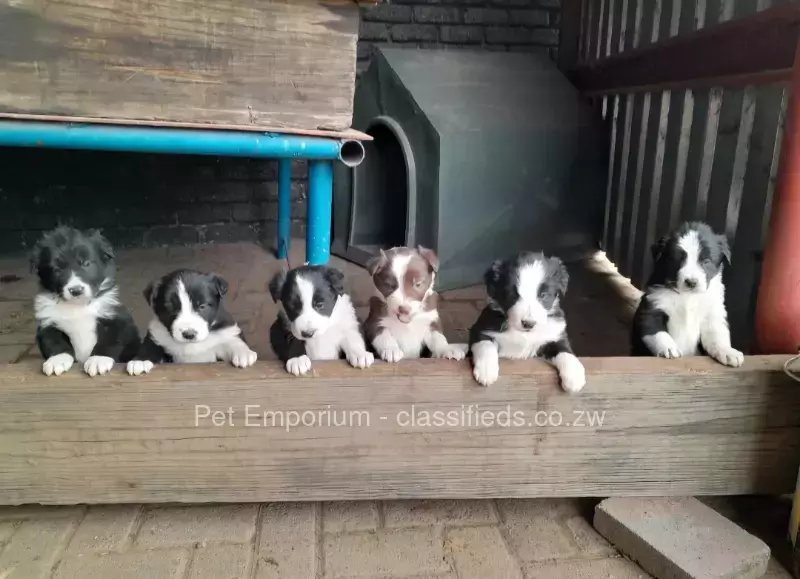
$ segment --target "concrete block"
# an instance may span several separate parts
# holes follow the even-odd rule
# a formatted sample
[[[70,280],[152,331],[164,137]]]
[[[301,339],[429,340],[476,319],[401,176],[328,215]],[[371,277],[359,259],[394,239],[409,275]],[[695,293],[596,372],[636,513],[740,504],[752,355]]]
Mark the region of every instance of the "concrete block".
[[[594,525],[598,532],[649,573],[660,579],[758,579],[765,575],[770,557],[770,550],[764,542],[748,533],[712,509],[693,498],[612,498],[602,502],[595,509]]]

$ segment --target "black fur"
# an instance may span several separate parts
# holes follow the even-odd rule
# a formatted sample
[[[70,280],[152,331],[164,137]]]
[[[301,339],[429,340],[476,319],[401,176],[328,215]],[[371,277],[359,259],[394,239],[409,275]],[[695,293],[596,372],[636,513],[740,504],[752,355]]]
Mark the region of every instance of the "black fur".
[[[542,253],[524,252],[512,258],[495,261],[486,271],[484,275],[485,286],[490,299],[489,303],[483,310],[469,332],[469,348],[479,341],[495,341],[487,332],[505,332],[509,329],[508,322],[508,312],[520,298],[518,292],[519,270],[538,261],[545,266],[545,275],[538,289],[536,298],[549,313],[548,318],[552,320],[564,319],[564,313],[560,303],[567,291],[569,276],[567,269],[558,257],[546,257]],[[536,356],[551,360],[561,352],[573,353],[566,331],[557,341],[545,344],[537,351]],[[553,306],[558,298],[559,303]]]
[[[300,275],[314,286],[313,306],[320,315],[329,317],[332,313],[338,297],[344,294],[344,275],[333,267],[305,265],[290,270],[277,273],[271,280],[268,287],[274,301],[281,304],[282,308],[270,329],[270,340],[272,349],[281,361],[285,363],[289,360],[306,354],[304,341],[293,334],[290,328],[291,324],[302,313],[302,302],[298,293],[296,280]]]
[[[43,236],[36,244],[31,256],[31,269],[37,276],[42,293],[49,295],[56,301],[67,301],[63,294],[68,282],[74,276],[91,289],[92,300],[105,296],[117,288],[115,279],[116,267],[114,252],[110,243],[98,231],[82,232],[71,227],[61,226]],[[129,311],[119,303],[110,308],[110,316],[95,319],[96,342],[90,356],[103,356],[112,358],[117,362],[126,362],[134,356],[140,345],[139,333]],[[69,337],[58,324],[51,324],[39,318],[36,335],[37,346],[45,360],[55,355],[65,353],[75,356],[75,351]]]

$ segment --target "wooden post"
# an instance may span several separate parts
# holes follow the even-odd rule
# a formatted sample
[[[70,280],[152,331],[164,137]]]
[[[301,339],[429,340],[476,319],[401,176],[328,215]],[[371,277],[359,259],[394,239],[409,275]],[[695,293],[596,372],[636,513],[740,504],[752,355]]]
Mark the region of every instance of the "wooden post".
[[[800,347],[800,42],[798,42],[791,79],[790,90],[781,160],[767,241],[757,302],[755,329],[757,351],[764,353],[795,353]]]

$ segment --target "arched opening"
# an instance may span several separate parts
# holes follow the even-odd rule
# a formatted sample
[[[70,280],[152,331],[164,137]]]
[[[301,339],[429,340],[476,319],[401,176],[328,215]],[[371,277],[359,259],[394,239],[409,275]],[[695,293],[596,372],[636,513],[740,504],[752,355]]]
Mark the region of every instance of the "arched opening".
[[[354,169],[353,190],[353,207],[350,244],[371,254],[380,250],[407,244],[409,197],[413,182],[409,174],[409,148],[403,137],[396,132],[400,129],[377,118],[366,133],[373,137],[373,141],[364,143],[366,153],[364,162]]]

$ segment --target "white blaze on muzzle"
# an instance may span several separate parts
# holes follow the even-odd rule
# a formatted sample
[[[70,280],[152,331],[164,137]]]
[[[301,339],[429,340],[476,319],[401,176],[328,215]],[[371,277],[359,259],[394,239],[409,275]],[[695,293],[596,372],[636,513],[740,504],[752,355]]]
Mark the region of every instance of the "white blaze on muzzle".
[[[679,247],[685,251],[687,255],[685,264],[679,269],[676,282],[679,290],[688,291],[692,291],[700,293],[706,291],[708,284],[706,273],[700,262],[701,243],[697,231],[690,231],[678,240]]]
[[[302,308],[300,314],[291,324],[291,331],[295,337],[302,340],[307,339],[315,335],[323,333],[327,330],[330,324],[330,319],[316,311],[313,306],[313,301],[315,290],[314,285],[308,280],[298,276],[295,281],[297,291],[301,299]]]
[[[73,272],[62,290],[62,297],[67,301],[81,302],[81,303],[90,301],[94,297],[91,286],[83,281],[83,280],[74,273]]]
[[[177,289],[181,308],[179,314],[172,323],[171,330],[171,335],[176,341],[181,343],[194,342],[200,342],[207,338],[210,332],[208,322],[196,312],[182,280],[179,279]]]
[[[519,269],[517,286],[518,300],[508,311],[508,322],[514,329],[526,331],[547,320],[548,311],[539,301],[538,296],[540,287],[545,277],[545,270],[543,264],[537,261]]]

